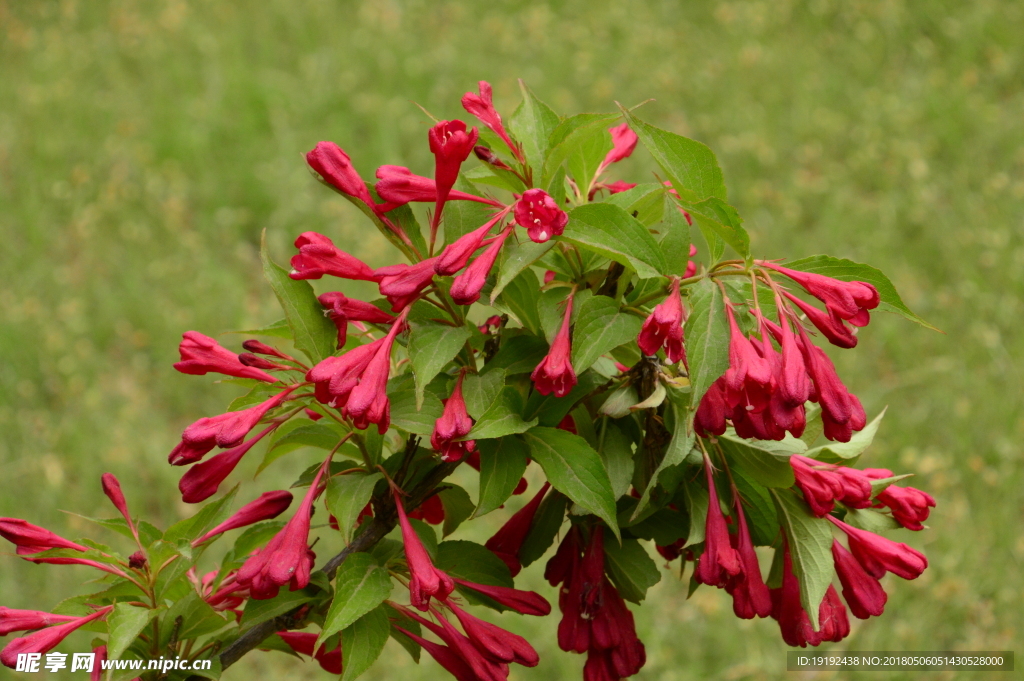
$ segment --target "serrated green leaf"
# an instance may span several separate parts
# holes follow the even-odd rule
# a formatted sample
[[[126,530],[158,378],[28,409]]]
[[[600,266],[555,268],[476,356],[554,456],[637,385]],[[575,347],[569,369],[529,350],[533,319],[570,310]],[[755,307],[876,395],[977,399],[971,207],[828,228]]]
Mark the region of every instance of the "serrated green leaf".
[[[581,141],[569,156],[567,165],[570,174],[576,181],[582,195],[587,196],[596,178],[597,172],[602,162],[613,147],[613,141],[606,127],[604,134],[589,135]]]
[[[482,516],[500,507],[509,499],[527,467],[529,450],[525,443],[514,435],[497,439],[481,440],[477,444],[480,454],[480,473],[479,500],[473,517]]]
[[[624,539],[620,546],[610,542],[605,545],[605,565],[611,579],[624,599],[639,604],[644,600],[648,589],[660,581],[661,574],[657,566],[641,544],[635,539]]]
[[[428,392],[424,394],[421,408],[417,409],[417,398],[414,390],[401,390],[390,396],[390,415],[391,425],[413,434],[424,436],[431,436],[435,423],[443,414],[443,407],[438,399]]]
[[[904,474],[902,475],[894,476],[878,479],[871,479],[870,482],[872,491],[871,495],[874,497],[894,483],[909,477],[913,477],[913,474]]]
[[[537,427],[526,433],[525,437],[533,459],[540,464],[552,485],[573,501],[604,520],[617,538],[621,540],[615,512],[615,499],[608,474],[600,455],[589,446],[583,438],[560,429],[545,427]]]
[[[939,330],[911,311],[902,300],[894,286],[887,276],[879,270],[868,265],[824,255],[816,255],[781,264],[791,269],[819,274],[843,281],[862,281],[873,285],[878,291],[880,299],[878,310],[893,312],[933,330]]]
[[[710,250],[709,262],[713,263],[719,260],[723,251],[722,242],[729,244],[743,257],[749,256],[749,235],[742,226],[742,219],[735,208],[717,198],[709,198],[701,202],[693,203],[683,201],[679,202],[687,211],[700,229]]]
[[[546,186],[554,176],[559,167],[583,145],[592,139],[607,134],[607,129],[619,118],[619,114],[601,114],[583,113],[564,119],[552,132],[549,138],[548,145],[550,150],[545,161],[543,179]]]
[[[184,519],[173,525],[164,533],[164,541],[172,546],[180,540],[194,541],[227,517],[227,508],[238,491],[237,485],[227,494],[221,498],[205,505],[192,517]]]
[[[466,326],[454,327],[441,324],[412,324],[410,333],[408,349],[415,379],[416,407],[421,407],[424,396],[424,389],[445,366],[455,358],[472,334]]]
[[[538,278],[528,267],[509,282],[498,297],[491,303],[493,307],[507,314],[518,322],[531,333],[540,334],[541,330],[540,320],[537,314],[537,304],[540,294],[540,284]]]
[[[330,451],[336,446],[343,435],[331,425],[323,424],[306,419],[297,419],[300,423],[272,441],[266,452],[262,461],[256,471],[257,476],[276,460],[288,453],[303,447],[312,447]]]
[[[287,319],[282,319],[269,325],[254,329],[243,330],[228,332],[235,334],[254,335],[258,335],[282,338],[287,339],[292,339],[292,333],[289,325]]]
[[[732,469],[732,475],[740,495],[752,540],[755,546],[767,546],[773,544],[778,535],[779,529],[778,515],[770,494],[767,488],[755,482],[749,478],[739,469]]]
[[[788,459],[791,454],[771,447],[767,442],[741,439],[732,434],[727,433],[717,438],[731,465],[739,469],[756,482],[767,487],[787,488],[792,486],[795,481],[793,471]]]
[[[634,468],[632,444],[628,437],[614,424],[610,423],[604,426],[605,432],[599,451],[608,473],[612,486],[613,494],[616,500],[626,493],[630,489]]]
[[[325,317],[323,308],[319,303],[311,286],[307,281],[291,279],[286,271],[271,260],[268,252],[264,233],[261,243],[261,256],[264,274],[275,293],[284,311],[294,339],[295,346],[305,354],[312,361],[316,363],[333,354],[337,343],[337,330],[333,323]]]
[[[661,220],[664,215],[665,207],[664,197],[667,191],[666,187],[658,183],[644,183],[625,191],[610,195],[602,202],[617,205],[631,215],[636,214],[636,219],[646,226],[651,226]],[[681,215],[677,216],[682,219]]]
[[[463,521],[470,517],[474,510],[475,506],[468,494],[462,487],[450,483],[438,494],[444,508],[445,516],[442,532],[443,537],[447,537],[455,531]]]
[[[661,460],[651,476],[631,519],[635,520],[647,509],[653,492],[662,473],[667,469],[682,463],[692,448],[695,440],[695,435],[692,424],[694,412],[688,408],[688,402],[683,395],[670,400],[668,408],[671,412],[670,430],[673,434]]]
[[[286,588],[281,589],[275,598],[261,600],[251,599],[246,602],[239,628],[243,632],[262,622],[283,614],[305,603],[315,600],[323,594],[323,590],[312,584],[300,590],[292,591]]]
[[[445,204],[443,211],[443,217],[444,235],[447,242],[451,243],[460,237],[480,227],[492,218],[495,211],[494,207],[480,202],[468,201],[451,201]],[[453,189],[477,196],[483,195],[473,184],[460,174]]]
[[[512,280],[546,254],[555,245],[556,241],[550,240],[539,244],[528,239],[524,239],[517,244],[509,243],[503,248],[495,284],[491,291],[490,298],[492,304]]]
[[[706,521],[710,499],[709,492],[696,480],[687,480],[684,484],[685,499],[690,520],[690,527],[684,547],[687,547],[705,541]]]
[[[829,442],[824,445],[807,450],[804,455],[810,458],[829,463],[837,463],[844,462],[848,464],[854,463],[861,454],[871,445],[880,425],[882,419],[887,411],[887,406],[870,422],[861,430],[852,435],[849,442],[844,443],[838,442]]]
[[[341,565],[336,575],[334,598],[316,643],[316,649],[329,637],[347,628],[387,599],[392,590],[392,582],[386,569],[382,566],[368,553],[352,553]]]
[[[635,340],[642,326],[642,320],[635,316],[620,312],[618,303],[614,299],[604,296],[593,296],[585,301],[580,307],[575,322],[572,345],[572,365],[577,374],[581,373],[592,366],[597,359],[618,346]]]
[[[463,395],[468,414],[475,420],[479,419],[493,403],[504,386],[505,372],[500,369],[495,369],[483,374],[466,374],[463,383]]]
[[[523,96],[523,100],[509,119],[509,126],[513,136],[521,144],[528,163],[537,173],[542,172],[551,134],[560,123],[560,117],[532,93],[520,78],[519,85]]]
[[[326,492],[326,501],[329,511],[336,519],[346,545],[351,541],[355,524],[359,514],[370,500],[375,486],[383,477],[379,472],[369,473],[361,471],[333,477],[329,479]]]
[[[246,393],[234,399],[227,407],[227,411],[237,411],[245,408],[265,401],[273,395],[281,392],[281,383],[270,384],[260,381],[255,385]]]
[[[474,425],[472,429],[465,439],[470,440],[480,440],[498,438],[514,434],[523,433],[537,424],[537,418],[527,422],[523,420],[522,415],[524,408],[522,396],[514,387],[505,386],[488,409]]]
[[[180,615],[182,622],[176,633],[178,640],[186,640],[200,637],[218,630],[235,621],[232,615],[229,620],[215,610],[203,600],[195,590],[190,590],[186,596],[175,601],[162,616],[160,635],[160,648],[166,647],[175,628],[174,622]]]
[[[107,654],[109,660],[118,660],[158,612],[154,610],[130,605],[126,603],[117,603],[107,618],[107,624],[109,633],[107,645]]]
[[[586,204],[573,210],[561,239],[577,244],[634,269],[640,278],[656,277],[668,271],[668,266],[657,242],[646,227],[621,208],[607,203]]]
[[[435,566],[445,571],[450,575],[470,582],[486,585],[512,587],[514,586],[508,567],[493,553],[480,544],[464,540],[448,540],[438,545],[437,556]],[[469,603],[483,605],[501,611],[506,609],[477,591],[457,585],[457,590]]]
[[[690,406],[695,410],[712,383],[724,374],[729,365],[729,328],[724,305],[724,298],[719,287],[709,279],[703,279],[693,286],[689,299],[692,311],[685,325],[685,344],[689,367],[691,389]]]
[[[535,335],[522,334],[503,339],[498,352],[491,361],[486,364],[483,370],[484,376],[498,369],[502,369],[506,376],[532,372],[537,365],[546,355],[549,349],[548,343]]]
[[[893,530],[900,529],[902,526],[892,515],[868,508],[869,509],[849,509],[843,521],[854,527],[878,534]]]
[[[814,517],[804,502],[790,490],[769,489],[776,504],[778,514],[786,533],[793,564],[794,573],[799,582],[801,601],[815,631],[819,630],[819,607],[831,582],[834,570],[831,549],[833,538],[830,524],[826,519]]]
[[[368,670],[379,657],[390,635],[390,623],[384,606],[380,606],[362,616],[343,631],[341,636],[343,669],[340,681],[352,681]]]

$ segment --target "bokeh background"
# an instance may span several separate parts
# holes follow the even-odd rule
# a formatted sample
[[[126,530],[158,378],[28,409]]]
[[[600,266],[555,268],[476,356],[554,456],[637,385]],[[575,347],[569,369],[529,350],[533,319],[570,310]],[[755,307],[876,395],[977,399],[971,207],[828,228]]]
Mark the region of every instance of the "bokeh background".
[[[929,554],[931,568],[914,583],[891,579],[886,615],[862,624],[836,650],[1009,650],[1024,640],[1021,439],[1021,358],[1024,346],[1024,4],[1010,1],[794,0],[710,2],[568,0],[551,2],[400,0],[263,2],[0,1],[0,515],[22,517],[75,537],[87,527],[62,509],[109,516],[97,479],[107,469],[120,476],[135,511],[169,524],[189,511],[175,497],[177,475],[165,460],[184,424],[223,409],[234,389],[172,371],[178,338],[188,328],[216,334],[280,318],[258,265],[258,235],[265,229],[279,261],[298,232],[319,230],[375,266],[391,260],[387,244],[342,201],[310,179],[300,154],[324,138],[343,145],[366,177],[378,163],[397,163],[428,173],[427,120],[413,101],[441,117],[463,117],[457,100],[481,78],[493,82],[498,107],[509,115],[518,101],[517,77],[561,113],[603,111],[653,98],[641,111],[646,120],[708,143],[717,153],[758,255],[794,258],[825,252],[877,265],[889,274],[912,308],[946,332],[940,335],[890,315],[876,315],[857,349],[835,355],[842,375],[872,414],[889,404],[889,415],[864,464],[919,473],[915,483],[939,499],[927,532],[913,540]],[[773,621],[737,621],[725,593],[703,588],[687,602],[685,585],[668,570],[637,618],[650,659],[638,679],[783,679],[786,651]],[[0,554],[0,603],[12,607],[46,607],[82,590],[89,569],[31,565]],[[578,678],[583,660],[555,649],[555,620],[507,618],[502,623],[533,638],[544,658],[539,670],[514,669],[513,678]],[[277,654],[253,655],[224,678],[322,678],[319,668]],[[434,679],[444,672],[431,660],[417,667],[392,642],[367,679]],[[650,177],[651,160],[641,150],[618,170],[623,179]],[[537,565],[526,582],[540,585]]]

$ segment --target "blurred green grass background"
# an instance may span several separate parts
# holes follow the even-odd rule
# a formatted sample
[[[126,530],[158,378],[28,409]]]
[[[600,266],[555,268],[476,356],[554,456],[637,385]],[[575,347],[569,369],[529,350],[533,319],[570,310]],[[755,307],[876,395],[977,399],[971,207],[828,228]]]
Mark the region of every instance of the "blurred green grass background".
[[[947,333],[939,335],[892,316],[877,314],[857,350],[836,355],[841,374],[872,414],[889,404],[889,416],[863,464],[919,473],[915,483],[939,499],[928,530],[914,541],[930,555],[931,568],[916,582],[889,581],[890,600],[884,617],[854,624],[854,635],[833,650],[1009,650],[1024,639],[1021,438],[1024,272],[1024,6],[1014,1],[607,2],[568,0],[545,3],[372,0],[361,2],[17,1],[0,2],[0,515],[22,517],[75,537],[87,529],[61,509],[109,516],[97,479],[107,469],[119,475],[136,512],[170,523],[188,510],[175,500],[177,474],[164,458],[185,424],[223,409],[232,390],[172,371],[179,334],[191,328],[213,335],[278,319],[274,298],[260,276],[256,244],[264,227],[280,261],[296,233],[316,229],[376,266],[393,258],[386,243],[346,204],[309,178],[300,154],[324,138],[344,146],[367,178],[377,164],[396,163],[430,174],[425,119],[413,100],[440,117],[464,117],[457,100],[481,78],[494,83],[497,106],[508,116],[518,100],[517,77],[561,113],[614,110],[614,103],[657,99],[641,110],[650,122],[701,140],[717,153],[758,255],[791,258],[826,252],[876,265],[888,273],[913,309]],[[650,659],[638,679],[783,679],[786,651],[773,621],[737,621],[725,593],[703,588],[687,602],[684,587],[667,570],[637,619]],[[79,590],[89,571],[30,564],[0,556],[0,603],[12,607],[46,607]],[[544,659],[539,670],[513,670],[513,678],[578,678],[583,660],[556,650],[552,618],[504,622],[535,640]],[[320,678],[320,669],[277,655],[252,656],[224,678]],[[435,678],[443,672],[430,660],[417,668],[393,643],[366,679]],[[648,177],[653,163],[640,151],[618,171],[625,180]],[[953,672],[913,678],[972,678]],[[538,565],[526,580],[539,586]],[[820,671],[813,678],[848,678]]]

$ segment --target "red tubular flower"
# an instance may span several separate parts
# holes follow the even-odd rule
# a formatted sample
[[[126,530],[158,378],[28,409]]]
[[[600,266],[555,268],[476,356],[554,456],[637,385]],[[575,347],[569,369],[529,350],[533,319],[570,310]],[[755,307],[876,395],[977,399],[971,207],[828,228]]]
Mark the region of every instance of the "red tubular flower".
[[[779,304],[780,315],[779,316],[782,333],[781,348],[781,363],[777,377],[777,389],[785,405],[790,408],[802,405],[808,400],[811,394],[811,384],[803,358],[799,343],[791,328],[786,314],[780,311],[784,308]],[[766,336],[766,332],[762,329],[763,344],[770,346],[770,342]],[[777,303],[782,303],[778,298]]]
[[[908,580],[916,579],[928,567],[927,557],[905,544],[891,540],[871,532],[853,527],[832,516],[827,516],[829,520],[847,534],[851,552],[869,575],[880,580],[886,571]]]
[[[877,307],[880,301],[877,289],[869,283],[857,281],[845,282],[822,275],[794,270],[766,261],[756,261],[759,265],[773,269],[801,285],[806,291],[826,304],[828,309],[842,319],[846,320],[855,326],[865,326],[869,322],[870,316],[868,311]]]
[[[609,151],[599,167],[595,177],[601,175],[607,167],[622,160],[629,157],[633,152],[638,142],[638,137],[631,129],[626,122],[609,129],[613,143],[613,148]]]
[[[92,672],[90,674],[90,681],[101,681],[103,674],[103,662],[107,660],[107,649],[106,645],[102,645],[93,649],[94,657],[94,663]]]
[[[371,304],[360,300],[348,298],[340,292],[328,292],[317,297],[320,304],[326,308],[328,316],[334,323],[338,331],[337,347],[342,348],[346,343],[348,322],[366,322],[378,324],[389,324],[394,321],[394,317]]]
[[[352,166],[349,156],[333,142],[321,141],[310,151],[306,155],[307,164],[314,171],[327,183],[343,194],[363,202],[372,209],[376,208],[365,183]]]
[[[543,499],[550,486],[546,481],[537,494],[522,508],[518,511],[485,543],[485,547],[501,559],[509,568],[511,576],[515,577],[521,570],[522,566],[519,559],[519,553],[528,534],[534,518]]]
[[[0,606],[0,636],[4,636],[17,631],[28,631],[77,620],[79,617],[54,614],[37,611],[12,609]]]
[[[220,345],[216,340],[196,331],[189,331],[183,334],[183,339],[179,346],[181,360],[173,365],[176,370],[182,373],[192,375],[204,375],[210,371],[240,378],[250,378],[271,383],[276,382],[278,379],[257,368],[244,365],[240,362],[238,355]]]
[[[117,477],[110,473],[106,473],[101,476],[101,484],[104,493],[125,519],[129,528],[134,529],[134,524],[128,511],[126,501]]]
[[[684,273],[684,278],[689,278],[695,275],[696,271],[696,263],[690,259],[687,264],[687,267]],[[680,211],[687,220],[688,224],[692,226],[692,219],[688,213],[680,207]],[[690,246],[689,255],[691,258],[697,254],[697,249],[695,245],[691,244]]]
[[[516,223],[527,229],[530,239],[536,243],[543,243],[547,241],[553,236],[561,236],[568,221],[568,215],[565,211],[561,210],[553,198],[541,189],[529,189],[523,193],[514,205],[514,214]]]
[[[453,461],[460,460],[469,452],[475,448],[475,441],[459,441],[469,433],[473,426],[473,421],[468,414],[462,392],[462,384],[465,374],[461,371],[451,396],[446,400],[442,416],[436,421],[430,441],[433,449],[441,454],[441,459],[445,461]]]
[[[264,358],[252,353],[240,353],[237,357],[240,362],[245,366],[266,371],[272,371],[293,370],[293,367],[271,362]]]
[[[296,653],[314,658],[324,670],[332,674],[337,675],[342,673],[342,651],[340,643],[335,649],[328,651],[323,644],[315,653],[314,648],[318,635],[314,633],[287,631],[280,631],[276,634]]]
[[[789,458],[796,482],[813,514],[817,517],[824,517],[832,512],[836,499],[854,508],[865,508],[871,505],[871,488],[869,479],[860,471],[832,464],[820,462],[800,455],[794,455]]]
[[[637,183],[631,183],[619,180],[611,183],[603,184],[603,188],[607,189],[610,194],[614,194],[624,192],[636,187]]]
[[[503,126],[501,117],[493,106],[491,85],[485,81],[479,81],[479,94],[467,93],[463,96],[461,101],[462,105],[467,112],[476,117],[504,141],[520,163],[526,163],[521,148],[510,137]]]
[[[513,169],[509,166],[488,147],[483,145],[479,145],[474,147],[473,151],[478,159],[488,164],[505,171],[510,171]]]
[[[537,391],[544,396],[554,393],[558,399],[568,394],[578,381],[570,359],[571,348],[570,335],[570,324],[574,298],[570,295],[566,302],[566,307],[561,328],[555,337],[550,347],[549,352],[531,374],[531,378]]]
[[[456,616],[473,645],[485,656],[497,662],[515,663],[528,667],[535,667],[539,662],[539,657],[533,647],[522,637],[473,616],[450,601],[447,606]]]
[[[425,650],[443,667],[459,681],[480,681],[480,679],[459,655],[450,648],[427,640],[395,624],[394,628],[418,644]]]
[[[376,174],[377,178],[376,191],[387,203],[380,206],[380,210],[386,212],[411,202],[437,203],[438,187],[433,179],[413,174],[407,167],[388,165],[378,167]],[[493,199],[482,197],[456,190],[450,190],[446,200],[462,200],[473,201],[499,207],[505,207],[501,203]]]
[[[16,553],[21,556],[29,555],[53,549],[69,549],[83,552],[89,550],[85,546],[69,541],[50,531],[21,519],[11,518],[0,518],[0,535],[12,543],[17,547]]]
[[[110,605],[102,608],[87,616],[76,618],[64,624],[43,629],[27,636],[14,639],[0,652],[0,663],[12,669],[16,668],[18,655],[32,653],[45,654],[61,643],[67,636],[88,623],[106,616],[114,607]]]
[[[127,574],[122,570],[111,565],[88,559],[71,557],[35,557],[27,555],[22,555],[24,560],[38,564],[67,565],[82,565],[94,568],[122,578],[127,578]]]
[[[256,551],[238,570],[236,580],[241,587],[248,588],[253,599],[260,600],[276,597],[281,586],[290,583],[290,590],[295,591],[308,585],[315,554],[307,547],[313,503],[319,491],[319,483],[328,466],[329,458],[320,468],[296,513],[278,534],[274,536],[266,546]],[[241,509],[236,517],[242,514]]]
[[[443,571],[435,568],[425,548],[408,519],[397,489],[393,493],[400,524],[407,562],[410,574],[410,601],[413,606],[424,612],[428,611],[431,596],[441,601],[445,601],[454,589],[454,583],[451,577]]]
[[[360,377],[383,344],[384,338],[359,346],[340,356],[328,357],[311,368],[306,375],[306,380],[314,383],[316,397],[321,403],[340,409],[344,407],[352,390],[358,385]]]
[[[694,427],[696,433],[702,437],[709,437],[709,435],[723,435],[726,429],[726,419],[729,408],[726,402],[725,385],[724,378],[719,377],[709,388],[702,398],[695,415]]]
[[[722,588],[726,587],[732,577],[740,576],[742,570],[741,555],[732,547],[726,522],[719,503],[710,463],[705,457],[704,467],[709,488],[709,502],[705,528],[705,551],[698,560],[694,575],[697,582]]]
[[[814,384],[817,401],[821,404],[825,436],[830,440],[848,442],[854,431],[862,430],[866,424],[866,415],[858,398],[849,392],[838,376],[833,364],[823,350],[812,343],[801,327],[801,347],[807,371]]]
[[[429,150],[435,155],[435,180],[437,188],[437,195],[434,214],[431,225],[431,234],[435,234],[448,195],[457,179],[461,165],[473,151],[479,136],[475,127],[468,131],[464,122],[457,120],[439,122],[428,131]]]
[[[359,259],[335,247],[330,238],[315,232],[304,232],[298,236],[294,244],[300,252],[291,258],[292,271],[288,275],[293,279],[320,279],[324,274],[352,280],[377,281],[373,270]]]
[[[832,344],[842,348],[850,349],[856,347],[858,339],[831,308],[826,313],[783,290],[785,297],[796,305],[808,318],[814,325]]]
[[[460,305],[470,305],[479,300],[481,291],[505,241],[514,228],[514,225],[510,225],[497,236],[483,253],[475,259],[471,265],[462,273],[455,278],[450,289],[450,294],[454,302]]]
[[[593,626],[594,642],[588,652],[588,658],[584,670],[584,681],[615,680],[631,676],[639,672],[646,662],[646,652],[643,644],[636,635],[634,618],[623,600],[609,580],[605,578],[602,589],[602,597],[604,606],[595,617]]]
[[[229,518],[213,528],[201,537],[193,541],[193,546],[197,546],[223,533],[277,517],[289,507],[293,499],[292,493],[285,490],[264,492],[260,497],[245,505]]]
[[[408,308],[398,318],[372,358],[367,364],[359,379],[359,383],[351,389],[343,411],[344,417],[352,419],[353,426],[359,429],[366,429],[371,423],[376,424],[380,434],[386,433],[390,424],[390,405],[386,392],[387,382],[390,370],[390,355],[395,338],[400,331],[404,329]]]
[[[240,445],[245,437],[269,411],[279,406],[298,385],[291,385],[280,393],[261,403],[240,411],[228,412],[212,417],[201,418],[186,428],[179,443],[169,455],[169,462],[175,465],[182,465],[196,461],[216,446],[228,448]]]
[[[242,342],[242,347],[248,352],[272,356],[291,361],[295,359],[270,346],[255,339],[250,339]]]
[[[391,304],[393,311],[398,312],[410,305],[431,282],[434,275],[434,270],[438,257],[433,257],[412,265],[402,263],[380,268],[375,272],[379,279],[379,292],[386,297]]]
[[[871,616],[881,616],[888,598],[878,579],[869,575],[851,553],[835,539],[832,548],[835,568],[842,586],[842,593],[853,615],[860,619],[867,619]]]
[[[893,516],[903,527],[915,531],[924,530],[923,522],[929,517],[930,509],[936,507],[936,501],[931,495],[912,487],[898,487],[892,484],[877,495],[876,499],[879,504],[889,507]]]
[[[502,221],[507,215],[512,207],[506,207],[495,215],[479,228],[464,235],[448,245],[436,260],[434,270],[439,276],[449,276],[456,273],[467,265],[472,256],[483,244],[484,240],[492,227]]]
[[[457,578],[452,578],[454,583],[481,593],[502,605],[524,615],[545,616],[551,613],[551,605],[540,594],[530,591],[524,591],[508,587],[478,584]]]
[[[819,630],[815,631],[806,612],[801,605],[799,583],[793,571],[788,545],[784,546],[784,563],[782,587],[770,590],[773,606],[772,617],[778,621],[783,639],[790,646],[797,647],[816,646],[825,641],[839,642],[850,633],[849,621],[844,607],[833,586],[829,586],[822,602],[819,607]]]
[[[770,593],[762,578],[758,561],[750,535],[738,493],[734,489],[735,505],[738,522],[738,532],[729,539],[739,557],[742,569],[740,573],[728,579],[725,589],[733,598],[734,612],[738,618],[752,619],[756,616],[764,618],[770,616],[772,608]]]
[[[438,525],[445,521],[445,515],[444,506],[440,496],[435,494],[429,497],[416,509],[408,514],[409,518],[422,520],[429,524]],[[372,504],[366,504],[370,511],[369,515],[372,515]],[[357,526],[362,517],[362,513],[357,520]]]
[[[680,293],[680,281],[676,277],[672,283],[670,294],[663,302],[656,306],[644,323],[637,339],[638,346],[645,355],[653,356],[664,346],[669,362],[675,363],[685,359],[685,351],[683,341],[683,323],[685,319]]]
[[[572,557],[571,566],[559,599],[559,605],[563,615],[558,628],[558,640],[560,648],[568,652],[585,653],[591,646],[592,635],[591,624],[602,603],[602,588],[604,575],[603,528],[598,526],[592,529],[590,541],[581,559],[575,551]],[[577,540],[570,543],[570,547],[579,544]],[[557,553],[553,560],[559,557]]]
[[[183,475],[178,485],[183,502],[192,504],[201,502],[215,495],[220,485],[231,473],[247,452],[268,433],[276,427],[270,426],[259,434],[238,446],[220,453],[206,461],[195,464]]]
[[[732,409],[741,405],[749,411],[762,411],[767,407],[771,394],[776,389],[770,363],[759,354],[751,341],[742,334],[736,322],[731,303],[725,305],[730,327],[729,359],[730,365],[723,377],[727,401]]]

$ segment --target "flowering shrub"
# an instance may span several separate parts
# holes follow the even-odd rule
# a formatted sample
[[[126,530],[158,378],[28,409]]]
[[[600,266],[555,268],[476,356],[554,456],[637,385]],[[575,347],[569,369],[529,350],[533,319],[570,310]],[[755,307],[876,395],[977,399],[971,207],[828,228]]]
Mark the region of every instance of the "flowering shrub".
[[[74,630],[87,627],[104,659],[212,658],[212,670],[191,674],[213,678],[254,648],[303,654],[346,681],[366,671],[392,637],[419,662],[423,650],[460,681],[506,679],[510,664],[538,665],[531,642],[473,614],[477,607],[545,617],[553,610],[544,595],[515,588],[517,573],[550,554],[543,569],[559,611],[558,647],[586,656],[585,680],[600,681],[636,675],[646,660],[631,611],[662,576],[651,553],[692,566],[690,585],[725,589],[739,618],[774,618],[790,647],[841,640],[850,632],[849,617],[880,616],[886,603],[883,576],[916,579],[928,565],[923,554],[882,534],[899,527],[920,531],[935,501],[888,470],[853,468],[880,425],[844,385],[821,343],[853,349],[873,310],[893,311],[919,323],[881,271],[823,254],[784,263],[755,259],[712,152],[702,144],[643,123],[631,110],[560,118],[523,86],[523,102],[506,122],[493,106],[488,83],[461,102],[484,126],[441,120],[427,132],[435,163],[432,179],[400,166],[384,166],[366,183],[339,146],[322,141],[305,157],[316,178],[354,203],[408,261],[373,269],[314,231],[297,235],[290,270],[277,265],[263,246],[263,270],[286,318],[249,334],[239,354],[196,330],[185,333],[176,370],[189,374],[220,373],[247,390],[224,413],[196,420],[169,453],[169,464],[187,467],[178,486],[185,503],[214,498],[242,464],[259,473],[283,456],[322,450],[293,487],[301,498],[287,520],[279,519],[295,502],[291,491],[268,492],[232,513],[237,487],[165,531],[132,516],[115,476],[106,474],[101,484],[120,516],[94,522],[125,537],[130,555],[86,538],[74,543],[20,519],[0,518],[0,532],[26,561],[90,566],[101,572],[98,589],[45,612],[0,609],[0,635],[33,631],[6,644],[0,662],[14,667],[19,653],[46,653]],[[542,484],[485,544],[447,539],[462,524],[502,510],[511,496],[528,492],[527,469]],[[642,142],[665,176],[638,185],[607,177]],[[347,279],[375,283],[381,297],[363,302],[338,291],[315,295],[308,279],[325,279],[343,288]],[[476,500],[448,478],[464,462],[480,473]],[[313,534],[344,542],[344,550],[319,564]],[[207,551],[231,533],[234,542],[212,566]],[[775,555],[766,580],[756,546]],[[424,203],[425,229],[412,208]]]

